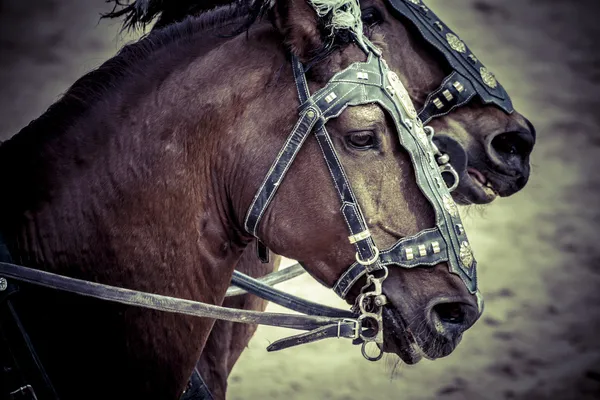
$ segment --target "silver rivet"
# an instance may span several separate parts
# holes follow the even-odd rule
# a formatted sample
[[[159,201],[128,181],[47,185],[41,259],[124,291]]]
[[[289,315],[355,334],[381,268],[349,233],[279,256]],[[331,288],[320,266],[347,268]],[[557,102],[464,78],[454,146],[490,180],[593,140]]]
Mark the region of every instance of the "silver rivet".
[[[8,285],[8,283],[6,279],[2,277],[0,277],[0,291],[3,291],[7,289]]]
[[[442,109],[444,106],[440,99],[439,98],[435,98],[433,101],[434,105],[439,109]]]
[[[337,98],[337,94],[336,96],[335,92],[332,92],[325,97],[325,101],[328,103],[330,103]]]
[[[432,250],[435,255],[441,251],[439,242],[435,241],[436,242],[432,242]]]
[[[408,249],[405,249],[406,260],[410,260],[414,259],[414,256],[412,248],[407,248]]]
[[[453,100],[453,96],[450,91],[446,89],[442,93],[447,100],[449,101]]]
[[[308,118],[312,119],[313,117],[314,119],[315,114],[316,113],[312,110],[309,110],[307,113]]]
[[[464,233],[464,229],[462,224],[456,224],[456,228],[458,232],[459,235],[462,235]]]
[[[405,118],[404,123],[408,128],[408,129],[412,129],[413,125],[412,121],[408,119],[406,119]]]
[[[437,158],[437,160],[438,164],[442,165],[447,164],[450,160],[450,158],[448,154],[443,154]]]
[[[458,81],[456,81],[452,84],[459,93],[463,91],[464,91],[464,86]]]
[[[357,78],[363,80],[368,80],[369,78],[368,73],[366,72],[357,72]]]
[[[427,255],[427,253],[425,245],[420,245],[418,246],[419,254],[422,258],[423,257]]]

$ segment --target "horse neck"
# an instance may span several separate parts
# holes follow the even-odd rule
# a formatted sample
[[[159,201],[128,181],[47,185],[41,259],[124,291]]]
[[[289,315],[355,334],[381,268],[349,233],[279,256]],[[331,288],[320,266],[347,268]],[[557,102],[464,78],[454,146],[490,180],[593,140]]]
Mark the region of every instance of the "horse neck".
[[[95,102],[79,117],[69,122],[68,126],[45,123],[46,115],[2,146],[3,175],[0,184],[12,196],[1,201],[1,227],[15,259],[25,264],[85,278],[93,278],[112,284],[218,303],[226,288],[233,265],[243,246],[231,222],[230,208],[223,183],[231,176],[230,172],[224,165],[230,161],[228,135],[218,135],[223,121],[214,119],[214,111],[200,100],[203,82],[198,64],[189,62],[169,65],[167,46],[153,61],[165,69],[182,68],[178,73],[170,74],[150,69],[136,78],[120,84],[117,89]],[[181,90],[181,82],[185,82],[189,90]],[[164,274],[172,276],[174,280],[163,280]],[[8,173],[19,170],[18,176]]]

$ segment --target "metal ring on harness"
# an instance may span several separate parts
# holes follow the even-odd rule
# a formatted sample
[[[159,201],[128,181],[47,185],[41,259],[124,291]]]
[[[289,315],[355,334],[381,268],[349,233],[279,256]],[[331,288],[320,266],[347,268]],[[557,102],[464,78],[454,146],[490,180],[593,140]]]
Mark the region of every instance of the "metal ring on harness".
[[[458,186],[460,181],[459,176],[455,169],[449,164],[445,164],[440,166],[440,173],[443,176],[444,173],[450,174],[452,177],[453,181],[452,185],[448,187],[448,191],[451,192],[455,190]]]
[[[363,342],[362,346],[361,347],[361,352],[364,358],[368,360],[369,361],[376,361],[380,360],[383,356],[383,351],[379,345],[377,345],[377,349],[379,350],[379,354],[376,356],[370,356],[366,351],[366,347],[368,343],[375,343],[373,342]]]
[[[372,258],[369,259],[365,261],[363,261],[360,257],[359,253],[357,251],[355,257],[357,262],[362,265],[367,266],[374,264],[379,258],[379,253],[380,255],[378,248],[375,246],[373,246],[375,253]]]

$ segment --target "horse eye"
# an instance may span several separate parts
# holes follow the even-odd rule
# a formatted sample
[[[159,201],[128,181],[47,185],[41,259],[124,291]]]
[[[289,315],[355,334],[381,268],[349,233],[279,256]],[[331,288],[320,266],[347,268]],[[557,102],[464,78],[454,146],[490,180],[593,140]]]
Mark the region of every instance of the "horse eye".
[[[378,24],[384,21],[383,20],[382,16],[378,9],[374,7],[369,7],[364,9],[361,13],[361,17],[362,21],[365,26],[370,27]]]
[[[367,150],[372,148],[376,146],[376,141],[373,132],[356,132],[350,134],[347,138],[348,143],[354,148],[360,150]]]

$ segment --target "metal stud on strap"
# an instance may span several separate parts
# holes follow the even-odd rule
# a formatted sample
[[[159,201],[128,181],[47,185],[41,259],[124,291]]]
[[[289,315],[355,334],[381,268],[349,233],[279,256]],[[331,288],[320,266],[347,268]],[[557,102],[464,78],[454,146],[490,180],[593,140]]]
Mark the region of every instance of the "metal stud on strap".
[[[358,233],[359,234],[352,235],[348,237],[350,243],[353,244],[366,239],[370,237],[371,235],[369,230],[367,228],[366,230]]]

